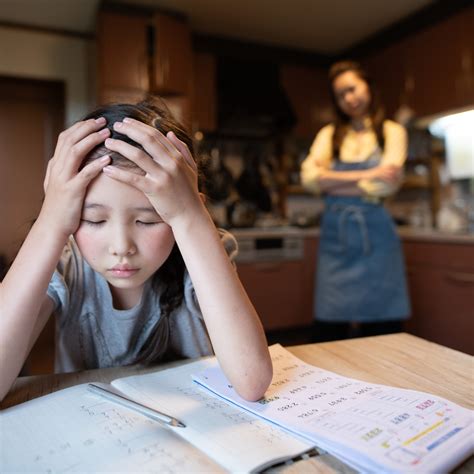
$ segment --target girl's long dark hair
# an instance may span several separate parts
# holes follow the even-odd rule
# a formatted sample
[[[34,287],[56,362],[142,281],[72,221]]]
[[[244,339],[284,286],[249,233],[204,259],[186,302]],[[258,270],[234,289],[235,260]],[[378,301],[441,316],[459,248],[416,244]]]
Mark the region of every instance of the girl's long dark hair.
[[[339,106],[334,91],[333,82],[339,75],[352,70],[359,77],[367,83],[371,94],[371,101],[369,107],[369,113],[379,146],[384,149],[383,123],[385,119],[385,115],[378,92],[371,78],[367,72],[358,62],[352,61],[340,61],[333,64],[329,71],[328,76],[330,92],[334,108],[336,113],[335,128],[333,139],[333,157],[338,158],[342,142],[350,127],[351,117],[344,113]]]
[[[184,279],[185,265],[176,242],[168,258],[152,277],[152,287],[156,290],[161,289],[160,306],[161,316],[152,329],[150,335],[140,349],[136,363],[148,364],[163,358],[168,346],[170,331],[170,318],[173,312],[182,304],[184,293]],[[193,143],[191,138],[181,125],[172,117],[164,104],[158,103],[156,98],[149,98],[145,101],[135,104],[113,104],[100,107],[87,115],[84,120],[101,117],[105,117],[110,133],[110,137],[122,140],[141,149],[142,147],[127,136],[116,132],[113,128],[114,123],[128,117],[135,119],[156,128],[164,134],[172,130],[179,140],[183,141],[188,147],[194,157]],[[111,164],[121,167],[130,168],[135,168],[136,164],[116,153],[111,154],[102,143],[88,154],[82,166],[105,154],[111,155]],[[198,176],[200,188],[202,177],[200,172]]]

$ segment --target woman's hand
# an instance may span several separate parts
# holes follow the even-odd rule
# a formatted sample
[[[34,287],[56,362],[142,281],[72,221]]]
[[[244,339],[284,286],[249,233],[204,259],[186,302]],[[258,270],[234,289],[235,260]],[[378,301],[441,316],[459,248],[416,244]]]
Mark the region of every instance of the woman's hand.
[[[108,139],[105,143],[109,150],[119,153],[137,165],[145,174],[141,174],[112,166],[105,167],[103,171],[110,177],[135,187],[146,195],[157,212],[166,223],[173,227],[179,219],[193,216],[202,206],[197,183],[197,166],[187,146],[177,138],[173,132],[169,132],[166,136],[156,129],[136,120],[130,118],[126,118],[121,122],[114,123],[114,129],[120,133],[126,135],[143,147],[144,151],[121,140],[115,139]]]
[[[399,166],[391,165],[379,165],[369,170],[369,179],[379,179],[384,181],[390,184],[394,184],[400,179],[401,175],[401,169]]]
[[[79,224],[86,190],[90,182],[100,173],[102,169],[110,160],[110,156],[105,156],[88,164],[79,172],[79,168],[86,155],[110,135],[109,129],[104,127],[107,121],[103,118],[78,122],[60,134],[53,158],[49,161],[44,183],[45,197],[39,219],[46,219],[50,224],[52,228],[65,238],[74,233]]]

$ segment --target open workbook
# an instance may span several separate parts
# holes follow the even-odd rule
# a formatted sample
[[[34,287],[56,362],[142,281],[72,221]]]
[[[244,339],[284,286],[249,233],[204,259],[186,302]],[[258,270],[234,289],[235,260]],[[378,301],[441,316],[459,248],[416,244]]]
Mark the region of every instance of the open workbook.
[[[229,403],[193,382],[192,375],[216,364],[215,357],[190,363],[175,368],[114,380],[112,385],[130,398],[179,419],[186,427],[169,427],[105,399],[90,392],[84,384],[62,390],[24,403],[0,412],[0,473],[49,472],[90,472],[191,473],[252,472],[308,451],[315,443],[294,436],[274,425]]]
[[[370,383],[350,378],[304,363],[280,345],[270,347],[274,369],[272,383],[264,398],[256,403],[249,403],[238,396],[216,365],[194,376],[195,380],[229,401],[300,436],[304,437],[359,471],[375,473],[388,472],[419,474],[448,472],[474,453],[474,411],[462,407],[445,399],[423,392]]]
[[[420,392],[373,384],[341,376],[305,363],[280,346],[270,347],[274,368],[272,384],[262,401],[251,403],[240,398],[228,383],[214,358],[190,363],[177,368],[114,380],[112,385],[130,398],[180,419],[187,427],[168,427],[88,392],[86,385],[80,385],[33,400],[0,412],[0,472],[67,472],[127,471],[180,473],[187,472],[247,472],[256,471],[306,452],[316,445],[324,449],[361,472],[446,472],[473,452],[473,412],[441,398]]]

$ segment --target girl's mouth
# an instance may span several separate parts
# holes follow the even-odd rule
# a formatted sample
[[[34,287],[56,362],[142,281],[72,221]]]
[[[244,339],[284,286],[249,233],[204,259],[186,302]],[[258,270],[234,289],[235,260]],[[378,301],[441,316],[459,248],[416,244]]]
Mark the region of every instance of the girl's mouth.
[[[138,272],[138,269],[132,268],[116,266],[108,271],[115,277],[120,278],[128,278],[134,275]]]

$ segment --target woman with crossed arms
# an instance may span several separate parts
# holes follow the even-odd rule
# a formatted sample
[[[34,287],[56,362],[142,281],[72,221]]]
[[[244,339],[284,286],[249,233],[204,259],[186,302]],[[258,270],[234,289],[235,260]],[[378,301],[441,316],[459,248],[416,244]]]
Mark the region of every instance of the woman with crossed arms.
[[[301,177],[303,185],[312,192],[323,195],[325,207],[322,220],[315,293],[315,340],[320,341],[401,331],[403,321],[410,313],[402,250],[393,220],[383,205],[383,199],[397,191],[402,178],[402,172],[407,150],[407,134],[402,126],[385,118],[370,78],[358,63],[344,60],[333,65],[329,72],[329,82],[337,119],[319,131],[302,166]]]

